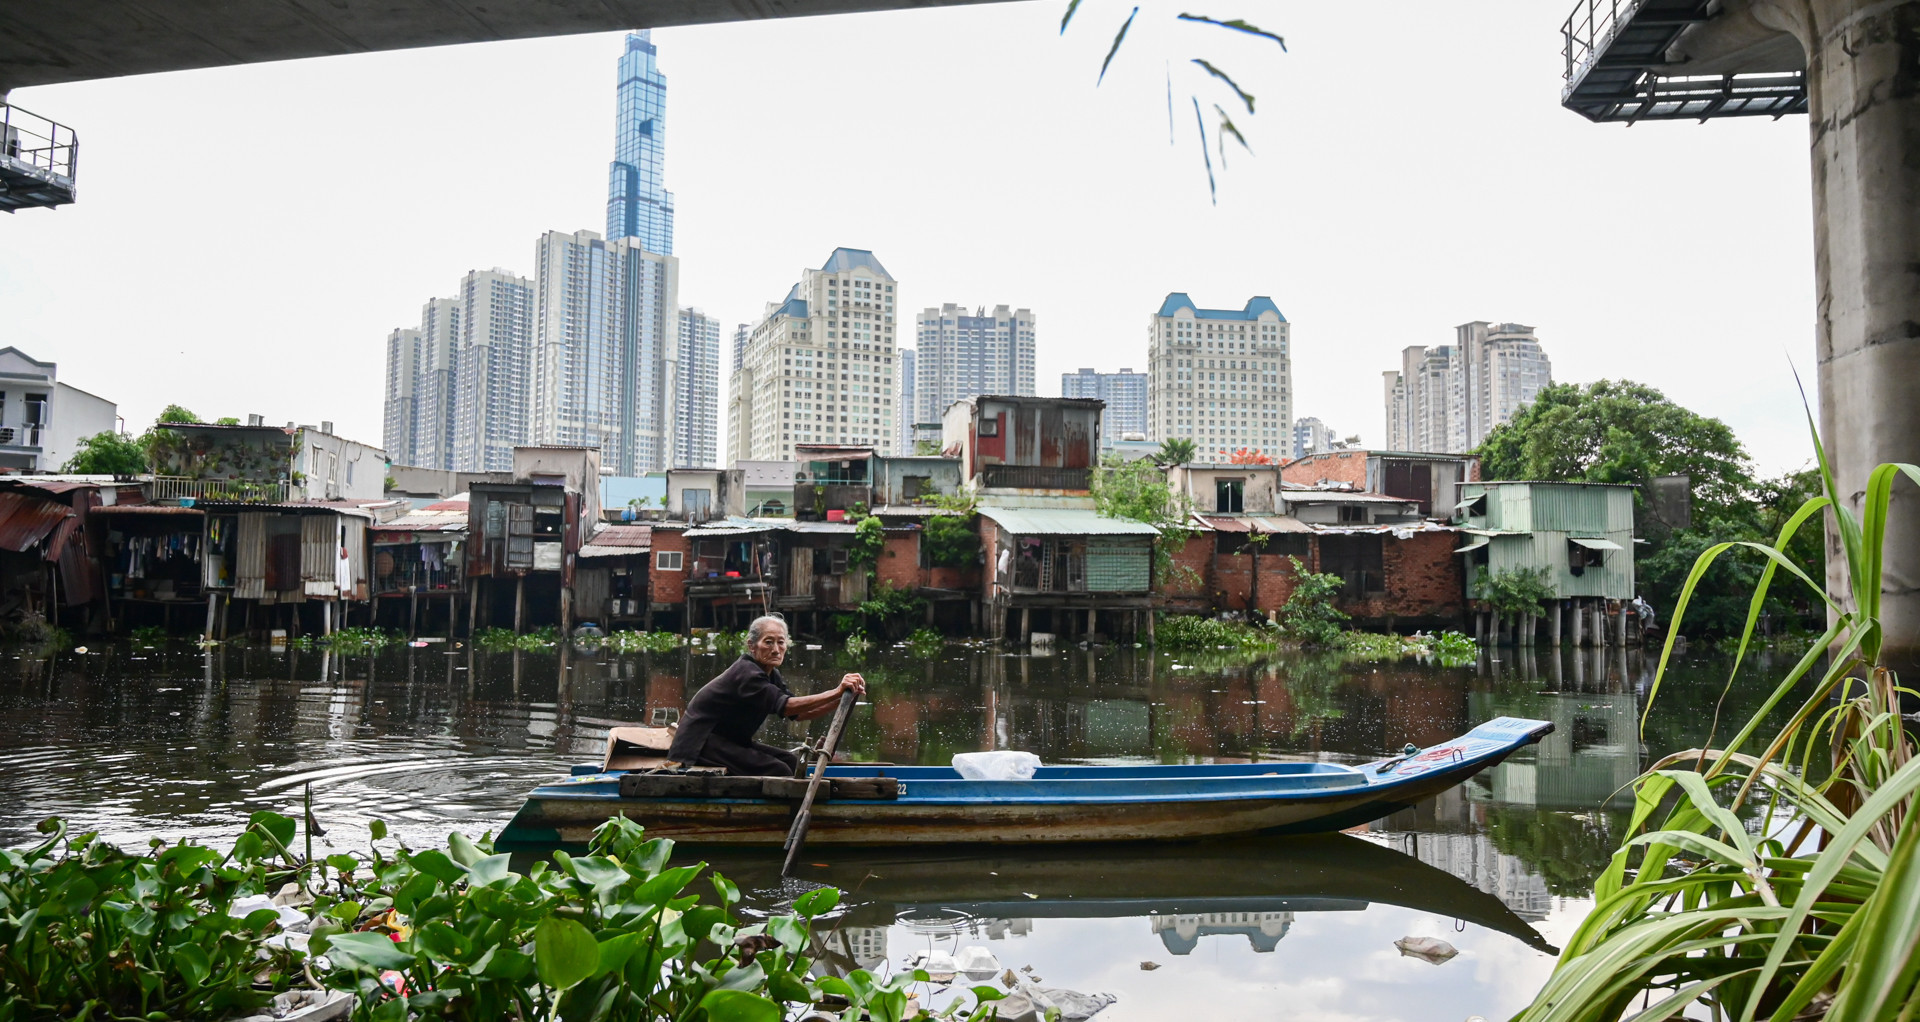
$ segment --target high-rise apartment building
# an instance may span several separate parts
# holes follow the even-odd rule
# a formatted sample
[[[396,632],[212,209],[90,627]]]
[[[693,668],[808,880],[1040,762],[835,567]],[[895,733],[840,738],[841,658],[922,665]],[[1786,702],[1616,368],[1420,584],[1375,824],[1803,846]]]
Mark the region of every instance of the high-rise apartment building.
[[[648,250],[637,237],[607,241],[591,230],[569,234],[553,231],[543,236],[536,249],[537,319],[531,390],[532,443],[598,447],[603,465],[622,476],[672,468],[672,434],[680,388],[678,336],[678,259]]]
[[[746,348],[752,334],[752,324],[742,323],[736,326],[732,340],[730,372],[738,372],[744,364]]]
[[[1332,450],[1337,438],[1333,430],[1316,417],[1303,417],[1294,422],[1290,457],[1298,459],[1312,453],[1322,453]]]
[[[1061,396],[1069,398],[1097,398],[1107,402],[1102,417],[1102,447],[1110,447],[1130,433],[1145,435],[1148,430],[1148,376],[1123,367],[1116,373],[1100,373],[1090,368],[1082,368],[1073,373],[1063,373],[1061,379]]]
[[[720,363],[720,321],[696,309],[679,310],[678,351],[679,399],[675,401],[675,428],[672,435],[672,467],[717,467]]]
[[[512,446],[527,443],[526,379],[532,330],[530,282],[506,270],[468,272],[453,297],[431,299],[422,306],[419,328],[400,328],[389,334],[384,435],[394,464],[473,471],[510,469]]]
[[[1243,448],[1278,459],[1287,455],[1291,447],[1292,402],[1289,324],[1270,297],[1254,297],[1241,310],[1201,309],[1184,293],[1171,293],[1151,319],[1148,419],[1150,439],[1184,438],[1194,440],[1200,460],[1223,460]]]
[[[893,453],[898,431],[897,283],[870,251],[838,247],[821,268],[807,270],[782,301],[769,303],[764,317],[751,334],[740,369],[732,375],[727,416],[729,435],[728,464],[743,460],[791,460],[795,443],[870,444],[882,453]]]
[[[386,384],[384,397],[382,445],[395,465],[418,465],[419,395],[420,377],[421,331],[413,328],[397,328],[388,335],[386,353]]]
[[[450,405],[448,468],[459,471],[511,471],[513,447],[528,443],[529,396],[527,390],[533,335],[533,287],[527,279],[498,268],[467,273],[455,298],[452,368],[454,399]]]
[[[673,194],[664,189],[665,114],[667,81],[656,65],[657,52],[646,29],[627,35],[626,49],[618,64],[618,89],[614,157],[610,169],[606,238],[610,241],[634,237],[645,250],[667,256],[673,253]]]
[[[1551,381],[1551,363],[1530,326],[1476,321],[1456,327],[1456,344],[1432,347],[1410,346],[1402,351],[1402,368],[1383,373],[1387,439],[1389,449],[1443,453],[1465,453],[1480,445],[1493,428],[1504,423]]]
[[[982,306],[969,315],[966,308],[952,303],[924,310],[916,317],[917,351],[914,413],[918,422],[940,422],[948,406],[959,400],[981,395],[1033,395],[1035,391],[1035,320],[1030,310],[999,305],[989,312]]]
[[[900,348],[898,352],[899,363],[898,406],[897,426],[894,448],[899,453],[909,455],[915,453],[914,434],[913,428],[917,406],[916,399],[916,372],[917,350],[912,348]]]

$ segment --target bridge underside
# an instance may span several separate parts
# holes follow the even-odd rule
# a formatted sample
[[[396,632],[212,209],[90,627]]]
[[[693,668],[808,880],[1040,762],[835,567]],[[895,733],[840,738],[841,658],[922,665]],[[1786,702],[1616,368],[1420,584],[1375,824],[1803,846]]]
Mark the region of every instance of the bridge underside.
[[[247,63],[450,44],[694,24],[957,5],[988,0],[384,0],[329,0],[246,0],[218,3],[203,0],[62,0],[58,2],[0,4],[0,96],[18,87]]]
[[[1563,105],[1596,122],[1635,122],[1643,120],[1710,119],[1737,116],[1779,116],[1807,113],[1808,95],[1804,51],[1792,35],[1755,23],[1745,4],[1730,7],[1728,0],[1581,0],[1563,27],[1565,73]]]

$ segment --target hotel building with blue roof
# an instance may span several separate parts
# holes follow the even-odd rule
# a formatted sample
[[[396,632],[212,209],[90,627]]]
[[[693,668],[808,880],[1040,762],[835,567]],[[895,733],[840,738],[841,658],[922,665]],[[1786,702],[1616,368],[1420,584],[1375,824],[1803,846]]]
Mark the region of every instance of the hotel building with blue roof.
[[[1242,448],[1280,460],[1290,454],[1293,400],[1290,361],[1290,324],[1270,297],[1255,296],[1240,309],[1202,309],[1185,293],[1170,293],[1150,319],[1148,425],[1150,439],[1184,438],[1194,440],[1200,461],[1223,461]]]
[[[897,283],[871,251],[837,247],[819,269],[808,269],[782,300],[768,303],[763,319],[750,332],[740,367],[732,374],[727,407],[728,465],[745,460],[792,460],[795,444],[845,444],[871,446],[878,454],[893,454],[899,435],[900,358],[896,338]]]

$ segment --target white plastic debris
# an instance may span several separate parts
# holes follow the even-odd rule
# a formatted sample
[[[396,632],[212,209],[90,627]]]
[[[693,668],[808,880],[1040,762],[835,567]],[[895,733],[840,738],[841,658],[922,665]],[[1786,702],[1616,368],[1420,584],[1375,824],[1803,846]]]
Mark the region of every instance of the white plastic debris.
[[[236,899],[229,905],[229,913],[234,917],[243,918],[263,909],[272,910],[278,914],[280,924],[284,927],[307,922],[309,917],[297,910],[275,904],[272,898],[263,894],[248,896]]]
[[[978,945],[962,948],[955,956],[956,971],[965,974],[969,980],[976,982],[990,981],[1001,969],[1001,965],[989,949]]]
[[[945,984],[953,982],[959,970],[954,956],[943,951],[918,952],[911,963],[911,968],[921,969],[927,972],[931,981],[936,983]]]
[[[247,1016],[235,1022],[326,1022],[347,1017],[354,1004],[354,995],[349,992],[337,990],[298,989],[276,994],[264,1013]]]
[[[1029,752],[1003,750],[997,751],[955,754],[951,763],[965,780],[1024,780],[1031,779],[1041,764],[1040,758]]]
[[[1450,943],[1436,938],[1426,937],[1405,937],[1395,941],[1395,945],[1403,956],[1415,957],[1436,965],[1448,961],[1459,952]]]

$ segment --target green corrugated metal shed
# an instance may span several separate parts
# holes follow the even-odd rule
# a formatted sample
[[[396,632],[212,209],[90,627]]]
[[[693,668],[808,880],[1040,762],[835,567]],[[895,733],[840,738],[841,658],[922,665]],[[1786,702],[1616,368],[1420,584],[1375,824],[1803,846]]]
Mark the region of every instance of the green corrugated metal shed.
[[[1490,533],[1487,546],[1460,554],[1469,558],[1467,574],[1470,589],[1477,564],[1484,563],[1491,574],[1522,568],[1547,568],[1558,596],[1630,599],[1635,595],[1632,485],[1547,482],[1477,482],[1463,484],[1455,518],[1460,525]],[[1577,575],[1570,563],[1577,549],[1588,550],[1576,540],[1603,541],[1618,549],[1594,549],[1604,563],[1584,567]]]

